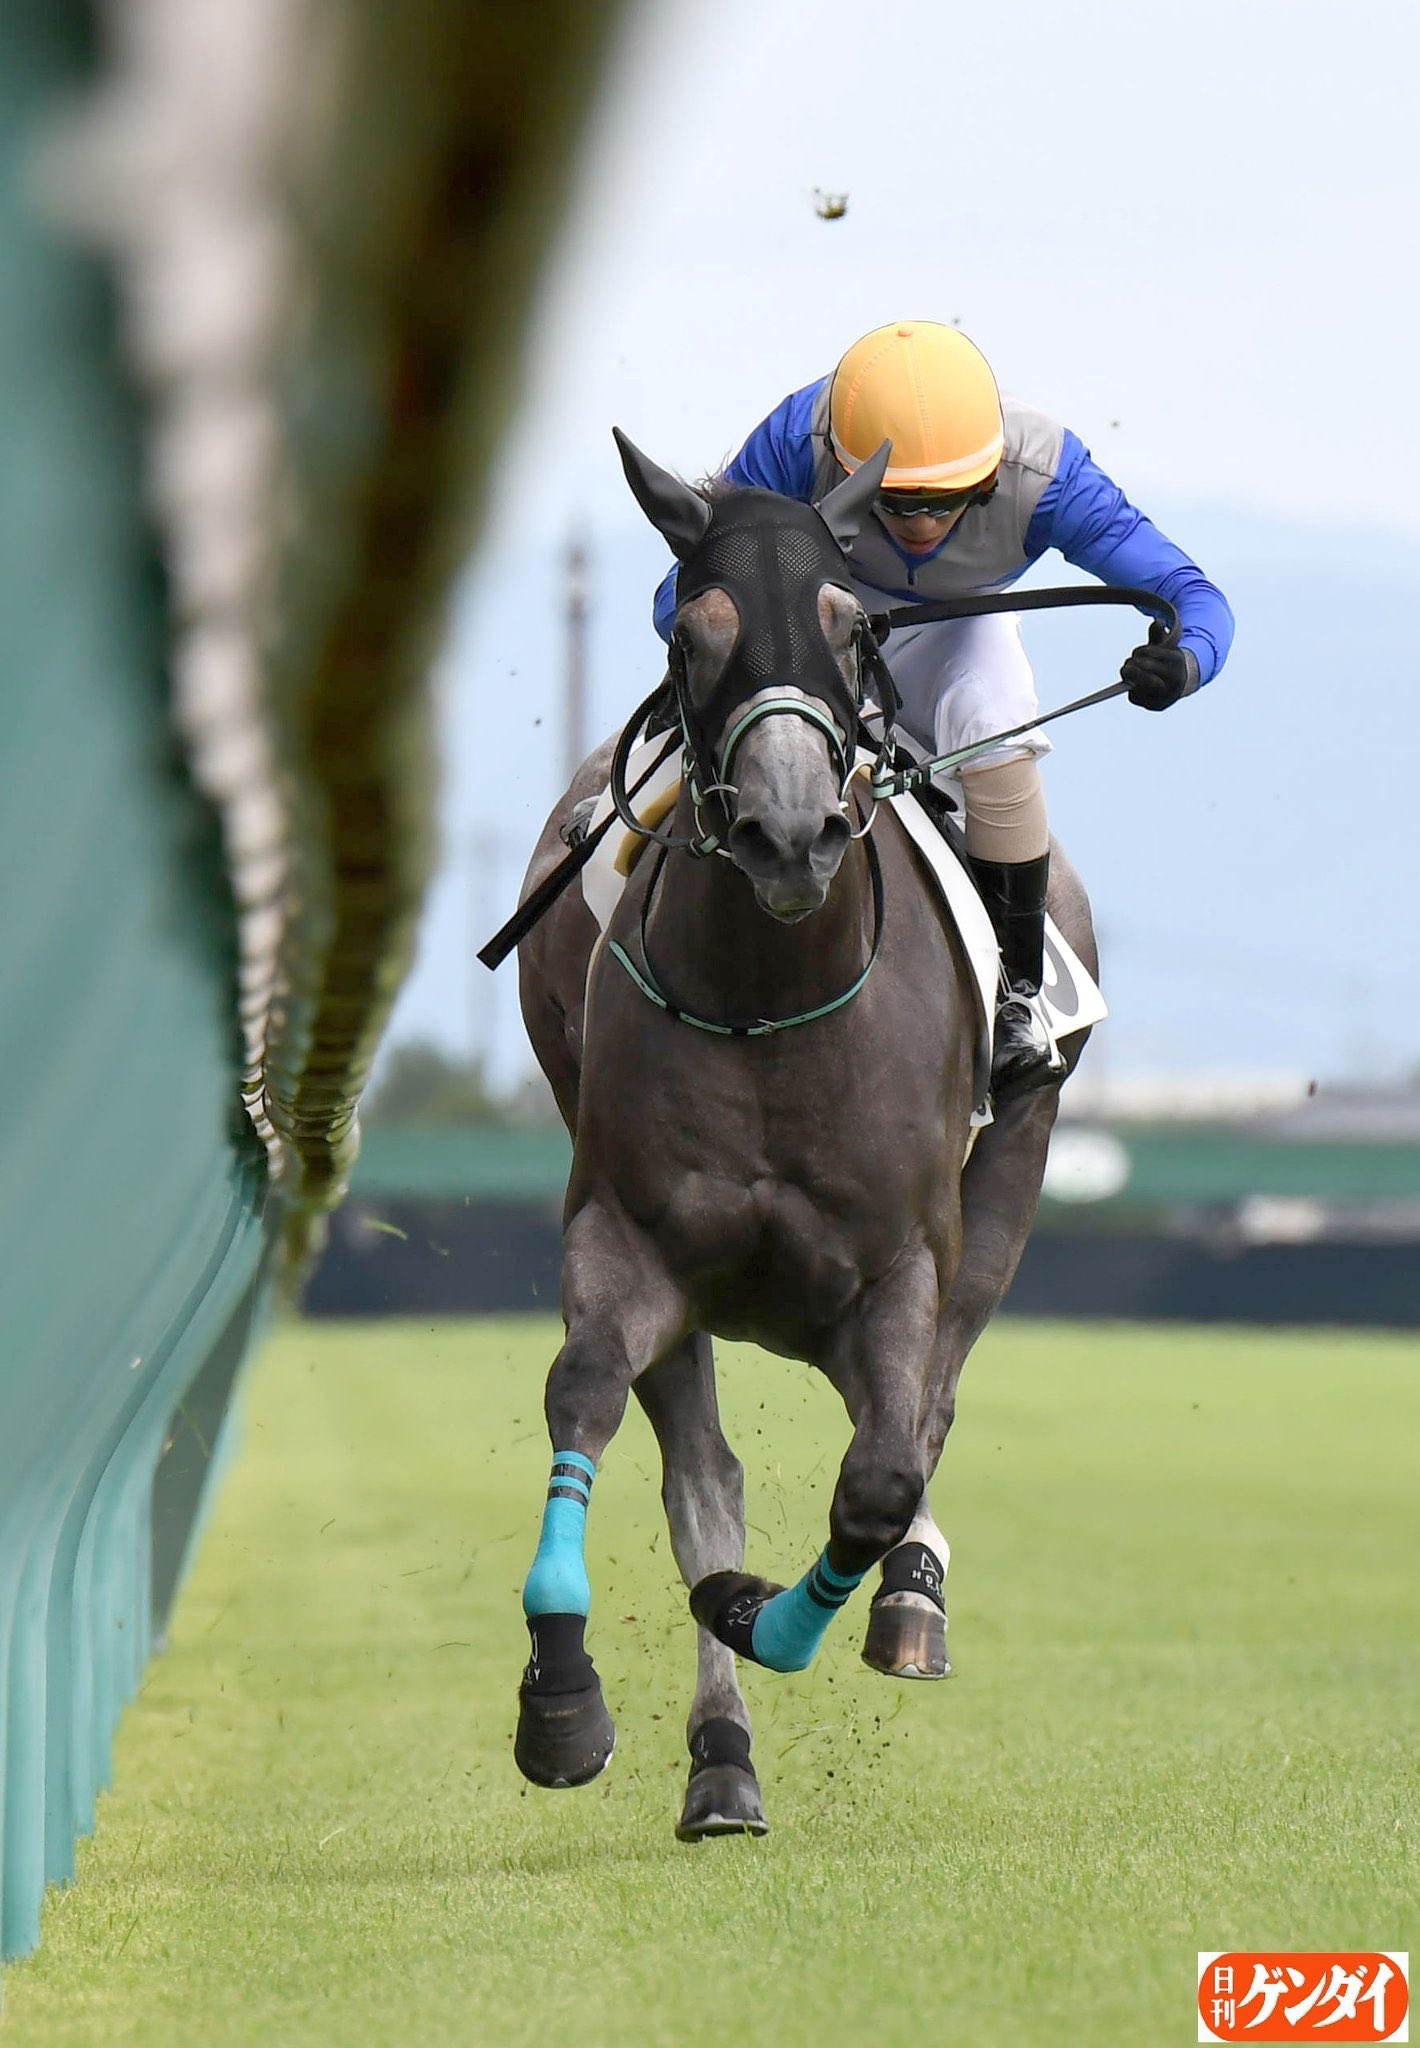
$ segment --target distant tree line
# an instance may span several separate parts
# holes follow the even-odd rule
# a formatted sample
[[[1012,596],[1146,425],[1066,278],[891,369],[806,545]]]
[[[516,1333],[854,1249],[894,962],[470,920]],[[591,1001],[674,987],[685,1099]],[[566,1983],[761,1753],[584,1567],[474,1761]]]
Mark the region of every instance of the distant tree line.
[[[488,1078],[481,1057],[463,1056],[423,1040],[393,1046],[362,1106],[362,1120],[367,1123],[396,1124],[428,1128],[464,1124],[519,1126],[557,1121],[555,1107],[540,1077],[525,1079],[510,1091],[497,1088]]]

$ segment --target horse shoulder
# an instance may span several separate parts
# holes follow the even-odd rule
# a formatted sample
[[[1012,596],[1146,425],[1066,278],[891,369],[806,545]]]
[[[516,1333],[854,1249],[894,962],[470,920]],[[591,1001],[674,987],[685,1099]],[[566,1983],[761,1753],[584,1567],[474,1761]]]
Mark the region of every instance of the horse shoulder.
[[[585,993],[588,964],[599,932],[578,880],[574,880],[518,947],[520,999],[525,1025],[535,1055],[550,1084],[569,1130],[575,1127],[582,1058]],[[606,788],[614,742],[608,739],[587,758],[545,822],[525,875],[520,901],[525,900],[558,866],[568,851],[563,834],[576,804]]]

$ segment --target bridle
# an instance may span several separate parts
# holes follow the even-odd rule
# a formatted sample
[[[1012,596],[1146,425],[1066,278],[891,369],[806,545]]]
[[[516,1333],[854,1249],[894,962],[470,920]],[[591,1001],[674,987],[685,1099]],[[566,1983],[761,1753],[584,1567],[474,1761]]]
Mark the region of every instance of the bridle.
[[[900,700],[880,645],[892,628],[999,613],[1084,605],[1130,605],[1162,624],[1166,645],[1177,641],[1180,623],[1173,604],[1150,590],[1098,585],[972,593],[855,617],[852,637],[856,657],[850,686],[826,642],[816,610],[817,594],[829,583],[853,593],[844,554],[863,515],[862,488],[877,487],[889,446],[813,508],[754,489],[731,494],[740,509],[756,500],[760,509],[721,521],[690,488],[653,465],[617,432],[628,480],[647,514],[676,551],[681,602],[717,586],[727,589],[740,613],[740,633],[706,705],[696,706],[689,691],[687,638],[673,634],[667,676],[635,710],[616,741],[610,775],[611,807],[603,821],[569,839],[569,852],[536,886],[476,956],[491,969],[503,962],[584,868],[614,822],[663,851],[733,858],[726,843],[733,820],[735,758],[748,733],[765,717],[792,714],[822,729],[839,777],[840,805],[877,866],[869,833],[882,805],[1040,727],[1125,693],[1123,680],[952,752],[924,761],[907,757],[894,739]],[[642,822],[632,800],[680,749],[695,828],[684,839]],[[664,743],[628,788],[631,757],[639,740],[664,731]],[[748,589],[758,614],[753,657],[739,661],[747,614],[739,599]],[[862,709],[870,693],[881,708],[881,724],[868,725]],[[664,717],[668,689],[675,712],[668,731]],[[766,556],[762,543],[771,530],[779,539]],[[711,733],[723,733],[718,749],[710,745]]]
[[[893,753],[893,726],[899,701],[870,619],[854,597],[856,610],[850,643],[854,656],[851,686],[838,670],[836,689],[807,690],[798,683],[760,685],[719,720],[720,742],[712,748],[689,685],[689,640],[682,627],[673,630],[668,665],[686,784],[696,830],[682,839],[643,823],[635,814],[625,782],[633,737],[641,732],[664,697],[664,684],[639,708],[617,742],[609,788],[618,815],[631,831],[657,844],[658,854],[641,902],[638,939],[639,963],[615,937],[608,940],[608,950],[644,997],[674,1020],[715,1036],[741,1038],[768,1036],[824,1017],[849,1004],[864,986],[878,958],[884,926],[884,889],[880,859],[870,840],[866,850],[873,923],[866,961],[849,983],[831,998],[809,1010],[784,1017],[708,1018],[688,1009],[667,988],[651,963],[649,926],[653,901],[667,857],[677,851],[698,859],[716,856],[734,859],[727,842],[739,790],[732,777],[737,752],[755,727],[771,717],[791,716],[811,724],[825,736],[838,782],[840,808],[850,823],[850,839],[866,839],[879,809],[874,789]],[[882,726],[875,735],[864,721],[863,707],[870,677],[881,696]],[[861,815],[850,795],[855,778],[872,765]],[[704,813],[713,800],[722,815],[719,830],[710,825]],[[873,753],[871,764],[858,758],[865,743]]]
[[[726,842],[739,789],[733,779],[734,761],[748,733],[770,716],[794,716],[823,732],[838,779],[840,807],[849,815],[849,787],[870,765],[857,757],[865,746],[872,755],[869,789],[874,789],[894,751],[894,726],[899,699],[868,614],[859,605],[852,629],[853,682],[842,682],[837,703],[823,693],[810,693],[797,682],[761,686],[722,720],[719,748],[712,746],[689,686],[689,640],[683,628],[675,628],[670,642],[667,677],[675,709],[687,789],[696,829],[682,839],[645,823],[636,815],[626,783],[631,751],[656,710],[664,704],[666,683],[659,684],[633,715],[618,740],[611,767],[609,795],[625,827],[667,852],[685,852],[693,858],[733,857]],[[871,686],[883,715],[876,731],[863,720],[863,704]],[[870,830],[877,808],[876,799],[851,836],[856,839]],[[704,815],[713,798],[722,816],[717,828]]]
[[[825,1017],[852,1001],[866,983],[878,956],[883,930],[884,902],[881,866],[870,832],[882,805],[930,780],[935,773],[957,769],[982,752],[1045,723],[1116,696],[1128,687],[1121,681],[1018,727],[924,762],[905,762],[894,743],[894,724],[901,702],[880,646],[879,624],[860,609],[853,626],[854,678],[851,693],[842,685],[847,714],[841,722],[818,696],[798,689],[765,689],[726,727],[716,755],[709,755],[690,695],[685,637],[672,635],[670,674],[696,831],[680,841],[642,824],[633,811],[624,779],[632,741],[664,694],[661,685],[634,715],[617,746],[611,777],[612,802],[627,828],[657,843],[660,851],[639,911],[639,965],[617,939],[608,939],[608,950],[643,995],[673,1019],[714,1035],[744,1038],[765,1036]],[[649,954],[649,919],[656,886],[669,853],[682,850],[694,858],[733,857],[724,841],[733,819],[730,800],[738,793],[731,776],[736,752],[749,732],[766,717],[784,715],[805,718],[824,732],[840,779],[840,807],[851,820],[856,812],[851,789],[858,775],[864,776],[866,807],[850,837],[864,840],[873,902],[873,932],[866,963],[849,984],[830,1000],[808,1011],[782,1018],[708,1019],[684,1008],[656,975]],[[1132,604],[1160,618],[1172,639],[1179,625],[1173,605],[1153,593],[1107,586],[972,596],[905,608],[893,615],[893,622],[918,623],[993,612],[1085,604]],[[865,722],[862,707],[870,686],[881,704],[881,725],[875,733]],[[703,812],[714,798],[725,820],[723,834],[707,827]],[[662,758],[674,747],[673,734]]]

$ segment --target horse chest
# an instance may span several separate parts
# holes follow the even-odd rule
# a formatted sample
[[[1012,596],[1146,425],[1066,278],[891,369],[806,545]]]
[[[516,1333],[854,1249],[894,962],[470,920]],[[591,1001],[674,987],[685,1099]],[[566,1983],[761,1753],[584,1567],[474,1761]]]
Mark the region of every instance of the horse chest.
[[[879,1180],[875,1200],[867,1199],[867,1185],[845,1156],[837,1165],[800,1157],[790,1167],[689,1165],[677,1171],[669,1160],[654,1214],[646,1217],[669,1267],[720,1330],[738,1329],[748,1335],[770,1302],[796,1322],[842,1314],[872,1274],[890,1263],[908,1226],[905,1204],[895,1204]]]
[[[701,1309],[708,1324],[727,1333],[748,1332],[767,1321],[813,1324],[842,1313],[857,1296],[869,1271],[888,1250],[877,1229],[865,1229],[860,1196],[833,1177],[799,1182],[764,1172],[746,1176],[700,1169],[686,1173],[670,1191],[656,1224],[656,1235],[668,1263]]]

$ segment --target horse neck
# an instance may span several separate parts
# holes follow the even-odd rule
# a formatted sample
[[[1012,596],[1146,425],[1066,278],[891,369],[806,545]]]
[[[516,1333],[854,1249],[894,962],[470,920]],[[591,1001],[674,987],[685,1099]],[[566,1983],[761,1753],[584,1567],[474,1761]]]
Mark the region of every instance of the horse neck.
[[[790,926],[761,909],[748,878],[728,859],[671,853],[662,864],[646,929],[654,970],[682,1006],[711,1018],[799,1015],[834,999],[862,972],[872,941],[872,893],[865,847],[860,842],[849,847],[822,908]],[[676,815],[677,838],[694,828],[689,806],[682,803]]]

